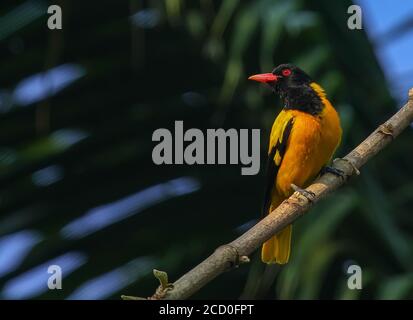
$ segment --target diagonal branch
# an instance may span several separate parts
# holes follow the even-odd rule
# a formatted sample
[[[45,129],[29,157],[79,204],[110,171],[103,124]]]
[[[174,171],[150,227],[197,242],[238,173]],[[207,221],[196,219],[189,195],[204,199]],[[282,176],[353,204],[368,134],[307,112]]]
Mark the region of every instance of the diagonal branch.
[[[164,288],[159,287],[156,294],[148,299],[186,299],[192,295],[209,282],[225,271],[230,270],[238,265],[249,261],[247,256],[257,249],[262,243],[306,213],[311,206],[329,193],[345,183],[344,179],[327,172],[306,189],[315,194],[314,198],[310,201],[298,193],[294,193],[291,197],[286,200],[271,213],[242,235],[230,243],[217,248],[214,253],[175,282]],[[344,172],[347,178],[355,174],[359,174],[359,168],[363,165],[386,146],[405,129],[406,129],[413,120],[413,87],[409,92],[409,100],[400,110],[387,121],[376,129],[373,133],[345,157],[334,161],[334,167]]]

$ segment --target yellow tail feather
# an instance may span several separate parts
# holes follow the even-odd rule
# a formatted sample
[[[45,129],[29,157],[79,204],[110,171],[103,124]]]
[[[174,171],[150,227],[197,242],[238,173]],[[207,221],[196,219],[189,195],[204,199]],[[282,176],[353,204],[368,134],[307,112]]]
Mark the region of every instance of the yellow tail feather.
[[[284,264],[288,263],[289,257],[290,255],[291,245],[292,225],[289,225],[277,234],[268,240],[263,244],[262,249],[261,257],[263,262],[268,264],[275,263],[280,264]]]

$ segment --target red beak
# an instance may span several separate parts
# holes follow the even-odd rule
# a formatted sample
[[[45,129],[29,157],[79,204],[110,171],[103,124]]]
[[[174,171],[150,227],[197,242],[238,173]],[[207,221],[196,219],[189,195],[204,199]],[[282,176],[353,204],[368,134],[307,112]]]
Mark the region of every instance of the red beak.
[[[271,73],[265,73],[263,74],[259,74],[253,75],[248,78],[250,80],[252,80],[264,83],[274,82],[278,80],[277,76]]]

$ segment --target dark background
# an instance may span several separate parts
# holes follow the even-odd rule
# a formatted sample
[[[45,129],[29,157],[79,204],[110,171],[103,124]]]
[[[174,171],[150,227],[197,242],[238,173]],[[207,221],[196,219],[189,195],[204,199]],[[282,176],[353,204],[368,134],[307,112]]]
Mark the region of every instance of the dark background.
[[[376,56],[375,47],[364,30],[348,30],[347,25],[349,1],[314,0],[310,1],[216,1],[210,0],[188,1],[2,1],[0,13],[0,299],[119,299],[121,294],[150,296],[158,284],[151,272],[153,268],[167,271],[172,281],[207,257],[216,247],[237,237],[259,219],[265,179],[263,169],[257,176],[242,176],[238,165],[157,166],[152,163],[152,132],[159,128],[173,129],[174,120],[184,120],[184,128],[261,128],[262,169],[271,125],[282,104],[268,89],[245,80],[252,74],[271,71],[275,65],[290,61],[305,70],[324,87],[340,114],[344,133],[337,156],[343,156],[398,109],[407,96],[407,91],[395,96]],[[251,263],[219,277],[192,298],[311,299],[389,299],[413,297],[412,207],[413,203],[412,130],[408,130],[364,167],[361,175],[323,201],[295,224],[291,262],[284,267],[262,265],[258,252],[251,257]],[[47,6],[58,3],[63,9],[63,30],[47,29]],[[347,266],[358,263],[363,271],[363,290],[347,289]],[[48,265],[61,265],[63,272],[63,290],[47,290]],[[400,21],[399,34],[410,30],[411,24]],[[410,77],[405,77],[404,86],[411,85]]]

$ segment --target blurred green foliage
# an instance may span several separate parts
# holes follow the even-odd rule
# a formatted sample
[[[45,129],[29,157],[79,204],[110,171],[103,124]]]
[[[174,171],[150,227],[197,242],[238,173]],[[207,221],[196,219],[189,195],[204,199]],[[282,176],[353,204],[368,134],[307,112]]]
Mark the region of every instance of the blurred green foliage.
[[[38,265],[69,251],[82,252],[88,258],[86,263],[64,278],[63,290],[38,292],[31,298],[54,299],[67,298],[91,280],[121,268],[129,279],[118,280],[119,286],[101,297],[119,299],[120,294],[150,296],[158,284],[150,269],[167,270],[171,282],[198,263],[220,245],[233,239],[259,218],[264,182],[263,172],[256,176],[240,176],[237,166],[155,166],[151,159],[153,131],[158,128],[173,128],[174,120],[184,120],[185,128],[262,128],[262,160],[264,164],[270,126],[281,106],[279,100],[268,90],[245,81],[250,74],[270,71],[279,63],[292,62],[304,69],[323,85],[340,114],[344,131],[343,142],[336,155],[343,156],[394,112],[397,106],[389,93],[385,79],[365,32],[347,30],[347,8],[352,1],[212,0],[82,1],[60,0],[64,16],[62,32],[46,29],[46,1],[5,2],[0,12],[0,36],[2,69],[0,73],[0,238],[24,230],[35,232],[39,239],[14,269],[0,277],[0,298],[7,298],[6,290],[15,278]],[[256,253],[248,265],[223,275],[202,289],[194,298],[345,299],[388,299],[413,297],[412,207],[413,203],[412,131],[408,130],[361,170],[362,174],[320,204],[295,224],[291,262],[285,267],[263,265]],[[92,210],[178,177],[193,177],[201,189],[181,196],[171,195],[135,210],[120,221],[80,238],[65,238],[62,228]],[[26,105],[16,102],[16,91],[22,79],[64,64],[80,66],[85,74],[62,90]],[[363,269],[363,290],[348,290],[346,267],[355,262]],[[168,194],[168,185],[159,189]]]

